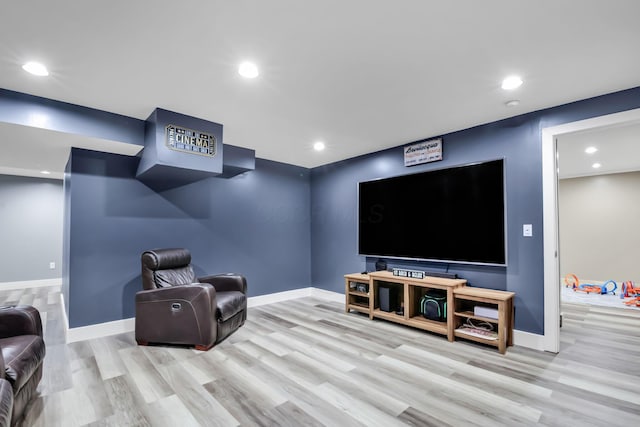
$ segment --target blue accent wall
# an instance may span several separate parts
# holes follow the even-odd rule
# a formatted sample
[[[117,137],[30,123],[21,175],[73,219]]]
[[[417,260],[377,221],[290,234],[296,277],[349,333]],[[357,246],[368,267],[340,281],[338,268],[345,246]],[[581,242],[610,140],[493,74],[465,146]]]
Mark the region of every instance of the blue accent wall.
[[[515,327],[520,330],[540,334],[544,333],[543,229],[542,188],[541,130],[546,127],[618,112],[640,107],[640,87],[573,103],[443,135],[443,161],[406,168],[403,162],[403,147],[409,143],[390,149],[316,168],[311,171],[311,200],[312,286],[344,293],[344,274],[374,269],[375,258],[359,257],[357,246],[357,182],[499,158],[505,158],[507,249],[507,267],[498,267],[428,262],[387,260],[389,267],[404,267],[424,270],[453,272],[468,280],[470,285],[516,292],[515,304],[516,308]],[[522,224],[533,224],[533,237],[522,237]],[[425,139],[439,136],[425,135]],[[417,198],[420,190],[416,189]]]
[[[250,297],[310,286],[310,189],[308,169],[259,159],[254,171],[228,179],[213,177],[159,193],[134,178],[140,158],[73,149],[70,160],[69,225],[69,272],[68,303],[70,328],[133,317],[135,313],[134,300],[136,291],[141,290],[140,255],[146,249],[165,247],[185,247],[191,250],[194,267],[198,276],[227,272],[239,272],[247,277]]]
[[[247,275],[251,296],[312,286],[343,293],[343,274],[374,269],[375,260],[357,255],[357,182],[498,158],[505,158],[507,210],[507,267],[496,267],[389,260],[389,266],[456,272],[472,285],[516,292],[516,329],[543,334],[543,276],[541,128],[640,107],[640,88],[635,88],[443,135],[444,161],[407,168],[403,167],[402,146],[319,167],[312,170],[256,158],[254,171],[233,176],[247,166],[240,162],[223,178],[213,177],[162,191],[154,190],[135,178],[140,158],[73,149],[66,172],[63,262],[63,292],[71,328],[132,317],[134,313],[134,294],[141,289],[139,256],[142,251],[149,248],[184,246],[191,250],[197,275],[233,271]],[[142,145],[144,138],[144,121],[78,106],[0,89],[0,121],[34,127],[31,117],[46,117],[43,128]],[[534,237],[521,237],[524,223],[533,225]]]

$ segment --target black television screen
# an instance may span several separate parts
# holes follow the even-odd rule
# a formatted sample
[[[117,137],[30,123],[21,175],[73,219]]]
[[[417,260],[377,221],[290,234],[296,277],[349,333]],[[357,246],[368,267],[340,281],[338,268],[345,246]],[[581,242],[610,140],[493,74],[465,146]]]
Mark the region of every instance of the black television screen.
[[[358,247],[360,255],[479,264],[506,265],[504,181],[504,160],[496,160],[364,182],[359,182]]]

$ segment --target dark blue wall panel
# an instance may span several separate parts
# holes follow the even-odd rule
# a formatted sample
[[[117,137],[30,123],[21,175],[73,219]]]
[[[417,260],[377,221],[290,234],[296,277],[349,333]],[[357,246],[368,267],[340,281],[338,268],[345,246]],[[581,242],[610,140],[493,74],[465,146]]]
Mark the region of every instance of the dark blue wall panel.
[[[229,179],[211,178],[162,192],[157,192],[135,179],[139,158],[72,149],[71,161],[70,224],[69,319],[71,328],[135,316],[134,296],[141,287],[139,254],[146,249],[165,247],[185,247],[191,250],[196,274],[201,275],[233,271],[246,275],[249,286],[249,295],[253,296],[310,286],[310,222],[309,211],[310,187],[307,169],[264,160],[256,160],[256,170]]]
[[[71,156],[70,156],[65,167],[65,171],[63,185],[64,192],[63,209],[63,222],[62,226],[63,234],[62,273],[62,281],[61,292],[64,299],[65,308],[64,308],[67,319],[69,318],[69,279],[71,259],[70,256],[70,241],[71,219],[71,183],[70,179],[71,173]]]
[[[0,88],[0,121],[19,125],[30,126],[57,131],[122,142],[137,145],[143,145],[144,129],[144,121],[129,117],[77,105],[7,90]]]
[[[217,123],[158,108],[147,119],[145,127],[145,147],[142,153],[136,177],[151,187],[161,191],[176,187],[210,177],[220,175],[223,170],[223,156],[224,152],[222,142],[223,126]],[[167,145],[166,127],[170,125],[183,127],[210,134],[215,138],[215,155],[210,156],[170,149]]]
[[[444,135],[444,161],[406,168],[403,164],[403,146],[316,168],[311,171],[312,265],[312,286],[343,293],[343,274],[374,269],[375,258],[368,259],[357,254],[357,182],[504,157],[506,167],[507,237],[507,267],[496,267],[453,264],[387,260],[390,267],[405,267],[425,270],[454,272],[468,280],[470,285],[516,292],[516,329],[542,334],[544,330],[543,279],[543,254],[541,128],[627,110],[640,107],[640,88],[628,90],[520,116]],[[522,224],[533,224],[533,237],[522,237]]]

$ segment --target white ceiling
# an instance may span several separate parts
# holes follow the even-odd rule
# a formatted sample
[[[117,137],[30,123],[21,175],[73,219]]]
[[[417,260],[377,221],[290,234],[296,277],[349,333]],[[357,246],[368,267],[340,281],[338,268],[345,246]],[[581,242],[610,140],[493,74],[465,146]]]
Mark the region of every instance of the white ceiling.
[[[621,125],[593,129],[585,131],[562,135],[557,140],[557,148],[559,172],[558,177],[562,179],[594,175],[629,172],[640,170],[640,123],[634,122]],[[593,147],[599,150],[590,155],[584,151],[589,147]],[[602,167],[595,169],[591,166],[595,163],[599,163]]]
[[[640,0],[550,0],[530,1],[508,0],[405,0],[401,1],[365,0],[338,1],[254,0],[137,0],[84,1],[70,0],[24,0],[3,3],[0,31],[0,87],[144,119],[158,107],[224,124],[224,143],[255,149],[258,157],[308,167],[317,166],[492,121],[640,85],[640,57],[638,53]],[[38,60],[46,64],[52,74],[46,79],[28,75],[19,67],[28,60]],[[249,59],[257,63],[262,74],[255,80],[245,80],[236,73],[239,62]],[[520,74],[526,83],[511,93],[500,89],[500,81],[509,74]],[[7,126],[0,127],[3,160],[8,150],[16,150],[20,134],[7,138]],[[319,154],[310,148],[317,139],[326,142],[327,149]],[[518,107],[505,107],[509,99],[521,100]],[[34,154],[33,161],[46,161]]]
[[[34,127],[24,126],[0,122],[0,142],[2,156],[0,160],[0,174],[24,176],[34,176],[55,179],[63,179],[64,171],[69,155],[70,147],[75,147],[126,155],[136,155],[141,151],[141,147],[126,143],[72,134],[41,129]],[[41,175],[42,170],[51,172],[47,175]]]

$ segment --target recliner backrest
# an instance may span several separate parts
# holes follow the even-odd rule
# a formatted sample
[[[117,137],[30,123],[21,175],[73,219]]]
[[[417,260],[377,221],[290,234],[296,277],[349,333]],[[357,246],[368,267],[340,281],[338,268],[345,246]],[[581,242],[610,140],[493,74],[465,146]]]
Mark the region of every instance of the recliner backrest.
[[[141,255],[143,288],[146,290],[172,286],[184,285],[197,282],[191,263],[191,254],[187,249],[181,248],[170,248],[168,249],[156,249],[146,251]]]

